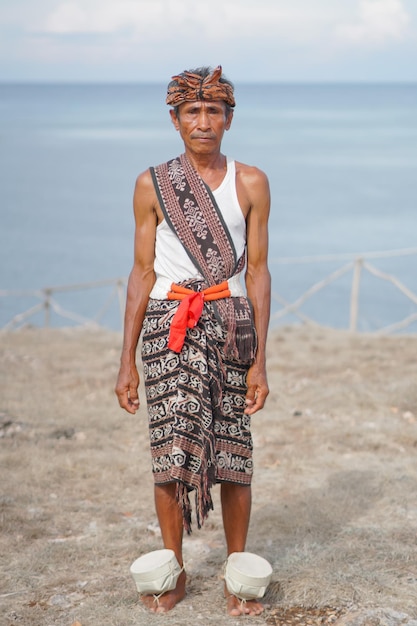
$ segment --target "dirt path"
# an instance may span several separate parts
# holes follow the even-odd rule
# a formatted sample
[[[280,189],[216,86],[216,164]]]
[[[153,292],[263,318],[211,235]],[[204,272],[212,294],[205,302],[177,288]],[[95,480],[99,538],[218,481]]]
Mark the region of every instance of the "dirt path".
[[[248,549],[269,558],[275,572],[265,600],[270,606],[262,617],[249,620],[255,624],[313,624],[334,623],[346,626],[417,626],[417,336],[383,338],[312,328],[285,328],[271,334],[268,351],[271,393],[266,410],[253,418],[255,450],[254,502]],[[104,331],[70,330],[26,330],[0,335],[0,452],[1,458],[0,625],[69,626],[77,621],[83,626],[99,626],[215,624],[238,624],[247,619],[225,616],[221,577],[224,547],[217,488],[215,492],[215,510],[204,527],[185,540],[185,555],[189,581],[187,598],[168,616],[151,616],[141,608],[129,572],[130,563],[142,553],[161,547],[153,506],[145,407],[133,418],[119,410],[112,391],[118,366],[120,335]]]

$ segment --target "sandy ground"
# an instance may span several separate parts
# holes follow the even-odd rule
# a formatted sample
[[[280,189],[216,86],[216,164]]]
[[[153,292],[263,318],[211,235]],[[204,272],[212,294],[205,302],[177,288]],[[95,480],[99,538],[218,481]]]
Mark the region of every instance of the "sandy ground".
[[[255,468],[252,521],[247,549],[269,559],[275,572],[264,602],[270,606],[260,618],[231,618],[225,614],[221,577],[225,553],[217,488],[215,492],[215,508],[204,528],[185,539],[185,557],[189,580],[187,598],[166,616],[154,616],[142,608],[128,570],[131,562],[141,554],[161,547],[153,506],[145,406],[135,418],[119,410],[113,391],[122,338],[116,333],[83,329],[45,330],[28,329],[0,335],[0,452],[1,456],[0,625],[37,626],[92,626],[238,624],[248,620],[255,624],[335,624],[346,626],[417,626],[417,336],[377,337],[311,327],[286,327],[270,334],[268,367],[271,393],[264,411],[253,417]]]

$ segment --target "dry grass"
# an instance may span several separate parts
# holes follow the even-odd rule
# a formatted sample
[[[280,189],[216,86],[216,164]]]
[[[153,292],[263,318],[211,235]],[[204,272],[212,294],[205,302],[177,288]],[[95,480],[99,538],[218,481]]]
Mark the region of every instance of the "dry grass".
[[[269,343],[269,373],[271,392],[267,408],[253,419],[255,458],[254,502],[248,549],[269,558],[275,574],[265,600],[271,607],[253,624],[299,624],[416,625],[417,611],[417,378],[416,365],[417,337],[372,337],[322,329],[286,328],[272,334]],[[77,620],[83,626],[121,626],[166,623],[175,626],[198,623],[220,626],[242,622],[225,615],[221,590],[224,543],[216,489],[215,509],[204,529],[185,539],[185,551],[189,582],[187,598],[167,617],[150,615],[141,607],[128,571],[130,563],[141,553],[161,547],[154,513],[145,408],[134,418],[119,409],[112,391],[118,366],[120,340],[119,334],[75,329],[50,331],[28,329],[0,335],[0,441],[2,486],[0,504],[0,625],[70,626]]]

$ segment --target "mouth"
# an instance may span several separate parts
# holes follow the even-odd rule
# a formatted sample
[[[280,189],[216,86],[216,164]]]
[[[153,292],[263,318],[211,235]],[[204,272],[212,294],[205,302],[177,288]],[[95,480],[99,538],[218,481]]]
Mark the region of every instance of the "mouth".
[[[191,139],[196,139],[202,141],[211,141],[215,139],[216,138],[212,135],[195,135],[191,137],[193,138]]]

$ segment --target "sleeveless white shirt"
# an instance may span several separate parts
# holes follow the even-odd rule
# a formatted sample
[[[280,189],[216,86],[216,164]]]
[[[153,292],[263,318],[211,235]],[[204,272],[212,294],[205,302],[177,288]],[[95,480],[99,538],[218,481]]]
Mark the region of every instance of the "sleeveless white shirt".
[[[185,280],[195,278],[202,280],[203,278],[196,267],[192,262],[177,236],[164,219],[157,227],[156,236],[154,269],[156,276],[156,281],[150,294],[150,298],[165,299],[172,283],[178,283]],[[237,254],[237,260],[243,254],[246,243],[246,222],[238,200],[236,188],[236,172],[235,161],[228,158],[226,175],[217,189],[211,191],[214,197],[229,231]],[[240,279],[241,273],[229,279],[229,286],[232,296],[240,296],[245,295]]]

